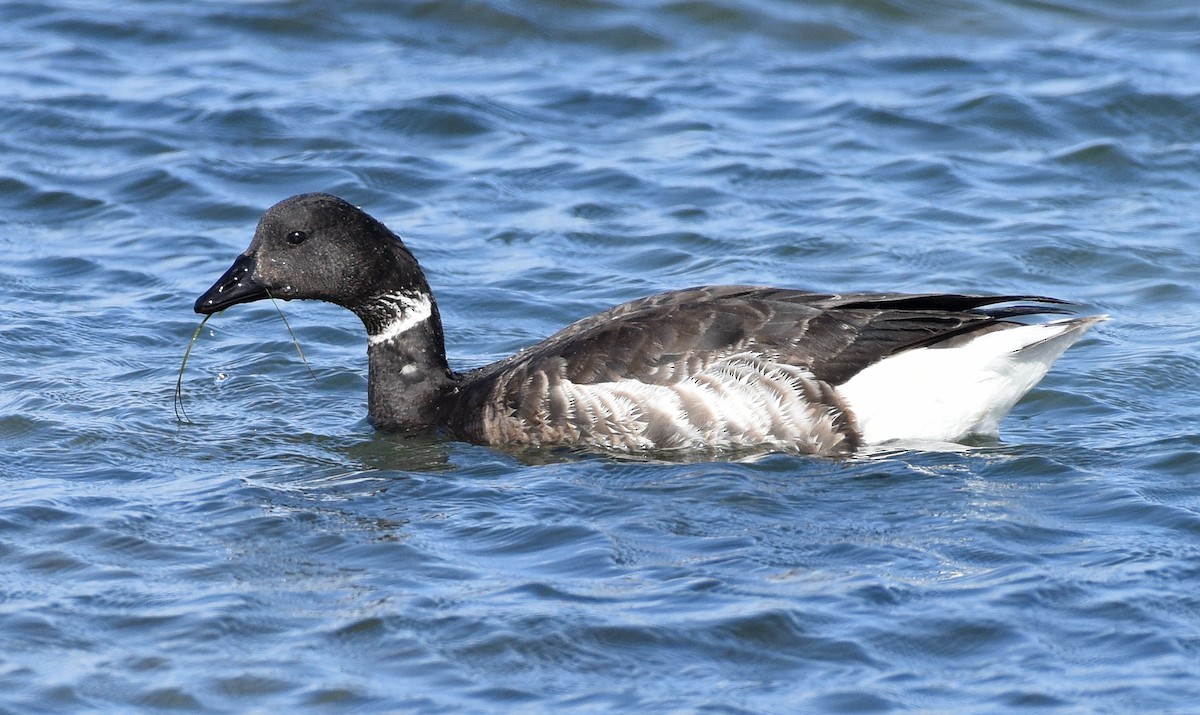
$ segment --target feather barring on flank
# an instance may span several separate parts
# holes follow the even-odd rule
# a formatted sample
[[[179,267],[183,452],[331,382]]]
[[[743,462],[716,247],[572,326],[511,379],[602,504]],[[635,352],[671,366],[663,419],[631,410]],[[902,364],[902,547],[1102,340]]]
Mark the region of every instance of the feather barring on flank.
[[[328,194],[304,194],[281,201],[264,213],[249,247],[196,303],[196,312],[207,314],[266,297],[325,300],[357,313],[368,332],[368,413],[377,428],[393,430],[438,429],[478,443],[538,446],[567,445],[626,451],[773,449],[843,455],[865,446],[894,442],[958,442],[974,435],[995,435],[1004,416],[1047,372],[1056,359],[1104,316],[1031,322],[1017,318],[1064,313],[1062,301],[1037,296],[873,293],[832,294],[753,286],[709,286],[669,292],[629,302],[577,322],[506,359],[469,372],[453,372],[447,360],[438,306],[415,258],[395,233],[357,207]]]

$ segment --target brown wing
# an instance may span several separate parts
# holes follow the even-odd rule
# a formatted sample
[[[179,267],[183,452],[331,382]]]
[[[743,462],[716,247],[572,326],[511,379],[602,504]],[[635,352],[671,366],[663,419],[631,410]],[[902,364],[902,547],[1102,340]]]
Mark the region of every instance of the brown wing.
[[[1060,301],[1029,296],[862,294],[836,295],[747,286],[712,286],[669,292],[626,303],[576,322],[543,341],[501,361],[465,375],[458,414],[478,414],[481,406],[491,405],[504,412],[532,419],[554,406],[531,404],[528,395],[548,395],[548,387],[563,379],[580,384],[627,380],[666,385],[683,379],[717,359],[740,352],[752,352],[786,364],[804,366],[817,380],[838,386],[869,365],[904,349],[932,344],[1000,326],[1006,316],[1061,311],[1050,306],[1019,305],[996,309],[988,307],[1022,300],[1056,304]]]
[[[978,310],[987,306],[1024,301],[1058,304],[1062,301],[1032,296],[1002,296],[879,294],[871,293],[836,295],[746,286],[713,286],[674,291],[629,302],[573,323],[547,339],[511,357],[475,372],[474,379],[515,372],[538,372],[548,361],[565,370],[565,376],[581,384],[631,378],[655,383],[674,379],[665,368],[749,349],[777,354],[789,364],[804,364],[821,380],[837,385],[882,358],[908,348],[927,345],[992,326],[1006,316],[1063,311],[1054,307],[1022,305],[996,310]]]

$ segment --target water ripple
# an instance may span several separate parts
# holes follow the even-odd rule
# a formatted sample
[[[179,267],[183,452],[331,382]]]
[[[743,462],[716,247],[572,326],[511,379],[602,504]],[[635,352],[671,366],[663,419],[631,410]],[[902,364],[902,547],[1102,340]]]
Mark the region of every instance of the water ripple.
[[[1,709],[15,711],[572,711],[873,712],[1026,709],[1176,711],[1195,703],[1200,603],[1193,594],[1200,528],[1197,291],[1197,15],[1189,4],[973,1],[937,6],[886,0],[805,4],[669,0],[649,6],[624,0],[439,3],[198,3],[171,6],[25,0],[0,5],[12,41],[2,45],[0,215],[0,439]],[[307,303],[281,303],[318,379],[310,378],[271,305],[240,306],[209,321],[183,377],[190,426],[174,422],[171,388],[197,320],[190,303],[246,246],[261,211],[283,195],[330,190],[362,205],[404,236],[437,290],[455,367],[472,367],[522,348],[574,319],[653,290],[705,283],[770,283],[817,289],[1002,291],[1058,295],[1113,317],[1072,350],[1006,422],[1004,439],[942,453],[889,450],[835,462],[769,454],[722,462],[617,460],[570,452],[504,452],[425,436],[376,434],[365,419],[363,329],[346,311]]]

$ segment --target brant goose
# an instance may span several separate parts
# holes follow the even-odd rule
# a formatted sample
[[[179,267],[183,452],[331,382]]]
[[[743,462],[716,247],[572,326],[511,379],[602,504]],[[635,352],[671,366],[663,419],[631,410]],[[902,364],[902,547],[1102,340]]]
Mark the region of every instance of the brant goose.
[[[1002,418],[1044,375],[1059,356],[1104,316],[1024,323],[1009,318],[1063,312],[1060,300],[1035,296],[877,293],[829,294],[756,286],[709,286],[669,292],[629,302],[577,322],[508,358],[463,374],[448,365],[437,304],[414,256],[392,231],[360,209],[333,195],[314,193],[289,197],[266,211],[247,250],[195,304],[196,312],[208,315],[234,305],[270,297],[329,301],[353,311],[368,332],[368,412],[380,429],[439,429],[478,443],[536,446],[571,445],[626,451],[767,448],[831,455],[894,440],[956,442],[973,435],[995,435]]]

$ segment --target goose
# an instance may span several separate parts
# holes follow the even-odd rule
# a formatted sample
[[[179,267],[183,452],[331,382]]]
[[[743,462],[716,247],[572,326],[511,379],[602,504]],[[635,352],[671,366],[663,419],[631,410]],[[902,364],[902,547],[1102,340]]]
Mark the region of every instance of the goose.
[[[1064,300],[1026,295],[863,293],[836,294],[747,285],[707,286],[671,291],[628,302],[583,319],[503,360],[462,373],[449,367],[438,305],[415,257],[397,235],[363,210],[332,194],[308,193],[285,199],[264,212],[249,246],[194,306],[203,315],[264,298],[324,300],[346,308],[360,318],[367,332],[369,420],[382,431],[430,430],[475,443],[535,448],[557,446],[635,452],[763,449],[840,456],[894,442],[959,443],[975,436],[996,436],[1004,415],[1044,376],[1058,357],[1105,316],[1062,318]]]

